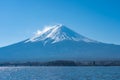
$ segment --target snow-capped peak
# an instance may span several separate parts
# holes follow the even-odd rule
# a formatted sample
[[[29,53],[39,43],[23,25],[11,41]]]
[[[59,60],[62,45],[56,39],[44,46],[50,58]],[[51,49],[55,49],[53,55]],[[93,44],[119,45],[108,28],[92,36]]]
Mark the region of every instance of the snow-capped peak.
[[[32,42],[43,41],[45,43],[49,42],[54,43],[59,42],[65,40],[81,41],[90,42],[94,42],[94,41],[83,36],[73,31],[65,26],[61,24],[56,25],[47,27],[45,27],[42,31],[38,30],[36,34],[31,38],[24,42]]]

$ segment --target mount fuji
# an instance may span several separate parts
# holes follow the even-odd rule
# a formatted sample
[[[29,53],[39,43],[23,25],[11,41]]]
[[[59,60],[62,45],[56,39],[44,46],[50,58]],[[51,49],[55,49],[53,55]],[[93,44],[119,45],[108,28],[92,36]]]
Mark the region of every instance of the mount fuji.
[[[51,27],[43,29],[42,31],[39,31],[32,37],[23,41],[19,42],[15,44],[0,48],[0,61],[43,61],[60,60],[119,60],[120,58],[120,45],[109,44],[96,41],[83,36],[79,34],[68,28],[64,25],[58,24],[60,25],[55,25]]]

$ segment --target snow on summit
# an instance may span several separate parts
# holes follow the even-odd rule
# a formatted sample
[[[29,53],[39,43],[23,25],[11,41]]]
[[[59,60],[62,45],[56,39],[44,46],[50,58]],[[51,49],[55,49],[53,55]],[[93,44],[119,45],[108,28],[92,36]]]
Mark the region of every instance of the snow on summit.
[[[45,43],[49,43],[47,42],[54,43],[59,42],[65,40],[81,41],[90,42],[94,42],[94,41],[83,36],[77,33],[72,30],[61,24],[56,25],[47,27],[45,27],[42,31],[38,30],[35,35],[31,38],[30,38],[26,41],[24,42],[34,42],[43,41]]]

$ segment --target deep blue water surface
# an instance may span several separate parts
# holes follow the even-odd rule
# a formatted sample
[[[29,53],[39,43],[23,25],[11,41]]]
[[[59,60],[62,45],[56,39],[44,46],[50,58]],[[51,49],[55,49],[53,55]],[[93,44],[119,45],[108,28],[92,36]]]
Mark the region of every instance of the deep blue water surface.
[[[0,67],[0,80],[120,80],[120,67]]]

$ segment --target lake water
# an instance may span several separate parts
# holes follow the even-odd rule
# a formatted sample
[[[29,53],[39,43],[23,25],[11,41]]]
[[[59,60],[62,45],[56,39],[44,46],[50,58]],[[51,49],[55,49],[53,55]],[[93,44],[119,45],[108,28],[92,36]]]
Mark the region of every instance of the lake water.
[[[120,67],[0,67],[0,80],[120,80]]]

